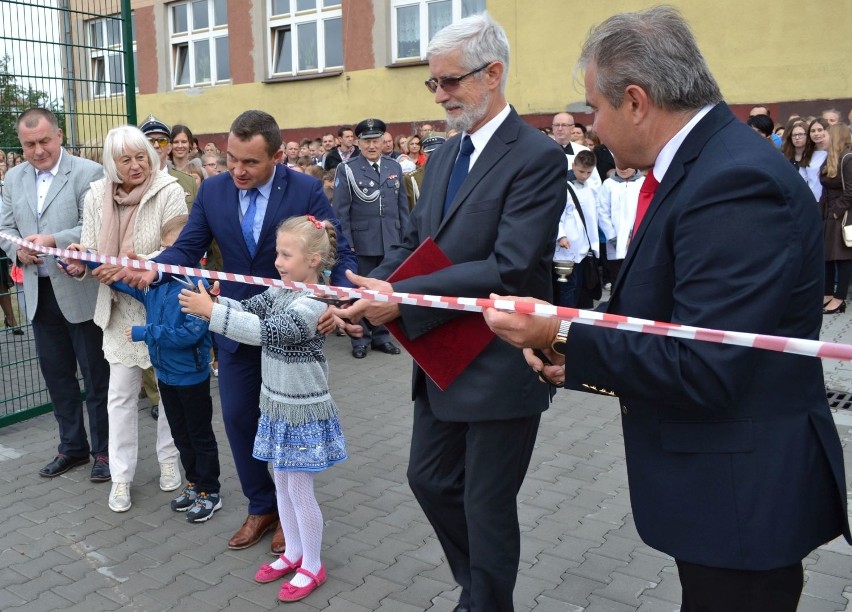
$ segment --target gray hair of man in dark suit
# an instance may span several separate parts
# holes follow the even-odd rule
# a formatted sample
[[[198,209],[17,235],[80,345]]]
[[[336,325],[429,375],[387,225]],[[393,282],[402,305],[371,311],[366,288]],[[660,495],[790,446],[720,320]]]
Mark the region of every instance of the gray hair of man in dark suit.
[[[461,63],[471,71],[479,67],[498,60],[504,66],[499,92],[504,95],[508,74],[510,48],[507,36],[502,26],[491,18],[490,13],[485,12],[467,17],[440,30],[431,40],[427,49],[427,58],[461,51]],[[477,73],[474,78],[482,78],[482,73]]]
[[[699,49],[691,29],[680,13],[672,7],[660,6],[640,12],[619,14],[609,18],[591,31],[583,47],[577,66],[578,73],[592,65],[596,67],[596,89],[616,108],[620,107],[626,86],[636,85],[642,88],[655,106],[673,112],[693,110],[722,101],[720,89]]]

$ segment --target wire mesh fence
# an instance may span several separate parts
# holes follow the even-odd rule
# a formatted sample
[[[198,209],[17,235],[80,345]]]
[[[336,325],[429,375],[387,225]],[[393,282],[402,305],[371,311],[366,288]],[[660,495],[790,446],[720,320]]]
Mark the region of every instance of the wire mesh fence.
[[[35,107],[48,108],[57,116],[64,138],[65,152],[100,162],[103,138],[112,127],[135,122],[135,26],[130,0],[1,0],[0,5],[0,168],[0,191],[8,201],[21,195],[10,193],[3,183],[6,171],[20,163],[26,163],[16,130],[17,117],[25,110]],[[39,370],[32,330],[26,320],[23,289],[10,278],[13,261],[0,251],[0,304],[4,325],[0,330],[0,426],[47,411],[52,407]]]

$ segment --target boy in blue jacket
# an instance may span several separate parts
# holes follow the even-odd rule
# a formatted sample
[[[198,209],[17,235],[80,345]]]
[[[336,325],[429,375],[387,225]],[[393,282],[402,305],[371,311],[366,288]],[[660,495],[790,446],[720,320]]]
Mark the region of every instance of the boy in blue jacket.
[[[220,494],[218,447],[212,427],[212,399],[210,393],[210,370],[208,360],[212,343],[207,321],[193,315],[182,313],[177,297],[184,286],[176,276],[169,281],[141,290],[132,288],[122,282],[114,282],[110,288],[126,293],[144,303],[146,310],[146,325],[127,327],[128,340],[145,342],[148,346],[152,364],[156,371],[162,404],[186,474],[187,486],[170,504],[171,510],[187,513],[188,522],[198,523],[206,521],[222,506]],[[188,219],[188,215],[181,215],[168,220],[161,229],[162,249],[168,248],[176,240]],[[196,287],[199,279],[190,279]]]

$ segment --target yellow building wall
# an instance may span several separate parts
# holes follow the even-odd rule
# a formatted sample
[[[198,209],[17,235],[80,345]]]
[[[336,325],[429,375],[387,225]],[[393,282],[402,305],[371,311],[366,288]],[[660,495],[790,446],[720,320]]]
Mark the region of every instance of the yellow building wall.
[[[668,2],[680,9],[695,33],[699,46],[720,86],[726,101],[733,104],[767,103],[814,99],[852,99],[852,71],[848,68],[852,53],[852,4],[847,0],[823,0],[816,2],[717,0],[682,0]],[[616,0],[605,2],[566,2],[562,0],[519,1],[509,2],[488,2],[489,10],[506,28],[512,47],[512,64],[507,94],[521,113],[551,112],[564,108],[567,103],[584,101],[583,85],[573,83],[573,68],[590,27],[619,12],[641,10],[659,3]]]
[[[852,9],[848,0],[825,0],[809,3],[727,0],[683,0],[671,2],[686,16],[729,104],[767,103],[814,99],[852,99],[852,73],[847,66],[852,53]],[[430,75],[426,65],[398,68],[379,67],[326,78],[270,84],[257,83],[203,88],[137,96],[137,108],[140,121],[150,112],[170,123],[186,123],[198,134],[224,133],[239,111],[258,107],[276,116],[283,130],[349,124],[372,115],[391,123],[410,122],[439,119],[444,115],[422,83]],[[575,82],[572,70],[589,28],[615,12],[644,9],[654,3],[619,0],[604,2],[568,2],[564,0],[487,0],[488,11],[506,28],[512,48],[507,97],[521,114],[552,113],[584,100],[581,82]]]

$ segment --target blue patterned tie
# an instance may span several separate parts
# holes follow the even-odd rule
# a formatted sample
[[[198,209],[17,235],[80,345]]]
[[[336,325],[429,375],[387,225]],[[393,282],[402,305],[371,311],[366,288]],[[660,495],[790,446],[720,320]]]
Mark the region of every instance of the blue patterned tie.
[[[470,137],[471,136],[465,135],[462,141],[459,154],[454,165],[449,181],[443,209],[444,217],[446,215],[454,198],[458,192],[469,172],[470,158],[475,149]]]
[[[253,233],[254,222],[257,209],[257,198],[260,191],[256,188],[252,188],[248,190],[249,198],[249,205],[243,217],[241,225],[242,233],[252,259],[255,255],[257,246]]]

